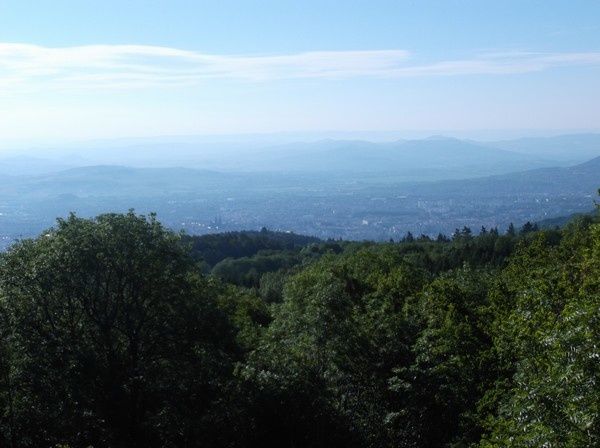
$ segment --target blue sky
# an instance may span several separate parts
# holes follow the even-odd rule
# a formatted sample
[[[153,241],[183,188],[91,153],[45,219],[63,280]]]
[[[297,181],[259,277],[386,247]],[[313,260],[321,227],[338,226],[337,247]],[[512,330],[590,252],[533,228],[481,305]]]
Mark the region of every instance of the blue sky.
[[[0,134],[6,140],[58,140],[158,135],[343,130],[477,132],[486,130],[559,133],[577,130],[600,130],[600,1],[325,1],[123,1],[23,1],[1,0],[0,5]]]

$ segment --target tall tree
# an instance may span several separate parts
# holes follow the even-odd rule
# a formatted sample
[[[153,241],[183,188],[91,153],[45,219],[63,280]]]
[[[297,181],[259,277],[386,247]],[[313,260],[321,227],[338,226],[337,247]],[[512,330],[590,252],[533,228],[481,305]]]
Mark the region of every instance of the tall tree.
[[[11,320],[13,351],[10,355],[12,396],[2,403],[19,425],[10,427],[20,447],[47,446],[64,443],[76,446],[138,447],[175,445],[185,446],[201,437],[216,442],[217,407],[231,370],[228,353],[233,353],[232,330],[216,306],[205,281],[193,273],[193,263],[179,243],[177,236],[167,231],[152,217],[129,215],[102,215],[92,221],[71,216],[37,239],[18,243],[1,259],[0,282],[3,305]]]

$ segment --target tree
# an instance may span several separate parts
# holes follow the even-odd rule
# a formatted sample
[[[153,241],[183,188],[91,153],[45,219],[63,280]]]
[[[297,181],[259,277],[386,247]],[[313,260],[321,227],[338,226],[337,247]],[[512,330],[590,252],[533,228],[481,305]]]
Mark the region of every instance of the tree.
[[[42,446],[100,447],[189,447],[418,448],[583,447],[600,445],[600,352],[600,224],[594,216],[576,218],[562,230],[537,230],[533,224],[518,234],[499,235],[496,227],[475,237],[468,228],[457,230],[452,240],[440,235],[437,241],[422,237],[394,244],[367,242],[326,242],[270,232],[241,232],[194,238],[168,232],[152,217],[130,214],[81,219],[72,215],[34,240],[22,241],[0,256],[0,446],[23,448]],[[212,274],[204,277],[201,265],[212,267]]]
[[[233,353],[233,332],[224,316],[215,305],[206,281],[194,273],[194,265],[173,233],[166,231],[153,217],[137,216],[131,212],[126,215],[108,214],[89,220],[71,216],[35,240],[22,241],[0,260],[0,286],[4,305],[10,317],[13,340],[10,361],[14,386],[12,400],[3,399],[4,410],[12,407],[17,446],[52,446],[58,444],[124,447],[187,445],[200,437],[216,442],[215,428],[219,420],[217,406],[232,368],[229,353]]]
[[[436,242],[441,243],[449,242],[450,240],[447,236],[441,233],[438,233],[438,235],[436,239]]]
[[[512,237],[516,235],[516,231],[513,223],[511,222],[509,225],[509,226],[506,233],[507,235]]]
[[[520,231],[520,234],[526,234],[537,231],[539,230],[538,225],[535,223],[532,224],[531,222],[527,221],[522,227]]]
[[[491,422],[491,431],[481,442],[481,447],[532,446],[582,447],[600,445],[600,392],[597,385],[600,381],[600,368],[597,342],[600,338],[600,226],[576,221],[567,228],[558,246],[543,233],[538,234],[530,246],[521,248],[506,270],[495,294],[495,322],[490,328],[496,328],[495,345],[506,374],[504,379],[497,383],[503,386],[489,392],[499,398],[496,417]]]
[[[419,331],[412,347],[412,362],[394,367],[394,374],[389,381],[390,389],[397,397],[396,411],[389,416],[394,428],[396,441],[402,446],[402,441],[413,440],[405,446],[426,447],[465,446],[478,441],[483,429],[474,412],[478,402],[495,379],[492,359],[490,357],[491,341],[486,331],[486,295],[490,277],[482,273],[465,268],[444,274],[425,287],[411,311],[419,316],[420,322]]]

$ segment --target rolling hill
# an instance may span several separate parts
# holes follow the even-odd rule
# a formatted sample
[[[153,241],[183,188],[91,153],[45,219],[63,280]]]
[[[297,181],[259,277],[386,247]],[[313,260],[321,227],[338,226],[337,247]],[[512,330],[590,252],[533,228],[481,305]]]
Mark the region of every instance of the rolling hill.
[[[409,191],[432,194],[436,193],[477,196],[490,195],[496,196],[501,195],[529,195],[534,194],[542,196],[552,196],[564,194],[575,194],[594,195],[600,185],[600,156],[583,163],[569,167],[561,167],[543,168],[473,179],[467,179],[452,181],[445,181],[412,185]]]
[[[492,142],[488,145],[495,148],[503,149],[531,156],[543,157],[562,162],[567,162],[576,163],[596,157],[600,156],[600,134],[572,134],[549,137],[527,138]]]
[[[0,158],[0,173],[32,175],[55,172],[64,168],[100,165],[118,165],[142,168],[184,167],[207,170],[238,172],[267,172],[344,173],[360,180],[362,174],[371,177],[379,175],[394,176],[397,181],[406,180],[411,181],[474,177],[558,165],[552,158],[536,154],[525,154],[474,142],[438,136],[419,140],[399,140],[391,142],[374,142],[358,140],[324,140],[283,144],[224,142],[151,141],[126,146],[82,147],[78,149],[50,149],[36,152],[37,158],[18,156]]]

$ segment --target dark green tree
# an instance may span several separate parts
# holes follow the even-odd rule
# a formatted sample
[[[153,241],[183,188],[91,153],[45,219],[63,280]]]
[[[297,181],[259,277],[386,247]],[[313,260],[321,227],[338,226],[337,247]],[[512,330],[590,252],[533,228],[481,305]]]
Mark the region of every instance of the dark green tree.
[[[206,281],[194,273],[194,265],[179,242],[179,237],[164,229],[153,217],[129,215],[103,215],[90,220],[70,216],[35,240],[26,240],[16,245],[1,259],[0,282],[3,310],[10,320],[11,346],[8,373],[4,365],[3,424],[18,448],[61,445],[103,447],[191,446],[200,439],[217,444],[219,435],[216,429],[221,422],[219,406],[232,368],[229,353],[234,353],[233,332],[223,314],[218,310]]]

